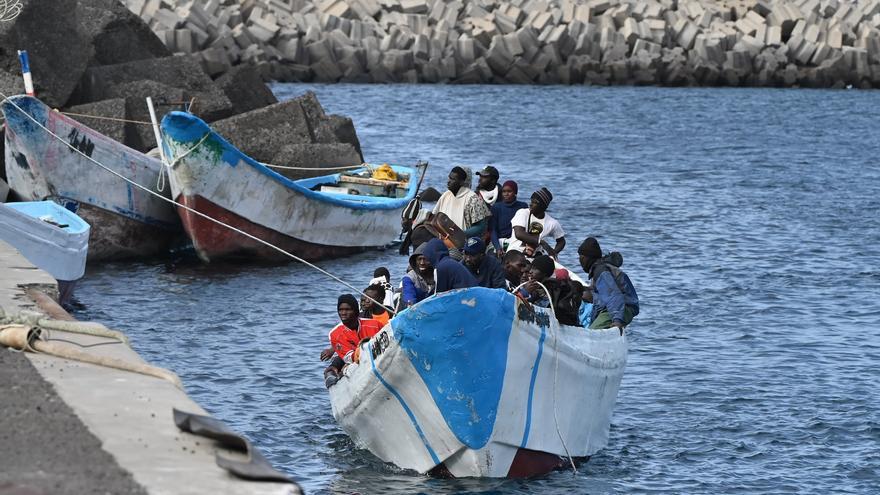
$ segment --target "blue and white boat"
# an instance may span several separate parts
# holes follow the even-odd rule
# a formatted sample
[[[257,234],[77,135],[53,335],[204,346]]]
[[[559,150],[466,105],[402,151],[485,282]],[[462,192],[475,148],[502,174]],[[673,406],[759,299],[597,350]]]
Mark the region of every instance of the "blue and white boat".
[[[472,288],[448,292],[427,299],[397,315],[380,333],[361,345],[359,363],[347,366],[341,379],[329,389],[334,417],[359,447],[366,448],[386,462],[422,473],[460,477],[526,477],[539,475],[564,466],[567,462],[589,457],[607,445],[612,413],[627,359],[627,339],[617,329],[595,330],[559,325],[551,310],[535,307],[500,289]]]
[[[47,272],[59,282],[59,301],[63,303],[68,301],[72,294],[75,283],[84,274],[88,250],[90,226],[78,216],[52,201],[0,203],[0,239],[16,248],[29,261],[37,267]]]

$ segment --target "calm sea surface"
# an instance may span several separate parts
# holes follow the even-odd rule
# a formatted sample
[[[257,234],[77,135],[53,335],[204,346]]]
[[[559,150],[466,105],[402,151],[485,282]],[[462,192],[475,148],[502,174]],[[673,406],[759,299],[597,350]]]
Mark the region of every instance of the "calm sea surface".
[[[305,266],[262,267],[155,263],[118,263],[90,267],[78,290],[78,318],[100,321],[126,332],[144,358],[180,373],[191,396],[216,416],[253,440],[277,467],[294,476],[309,493],[611,493],[634,492],[697,493],[880,493],[880,149],[880,92],[855,91],[478,86],[278,85],[273,89],[282,100],[312,88],[328,111],[353,117],[367,161],[405,163],[424,158],[433,164],[425,183],[442,189],[453,164],[497,165],[504,179],[517,179],[523,197],[546,185],[555,195],[550,211],[562,222],[569,242],[561,261],[576,267],[576,246],[587,235],[596,235],[604,247],[621,250],[643,306],[630,331],[630,356],[614,415],[609,445],[575,474],[564,470],[536,480],[437,480],[401,471],[356,448],[333,420],[318,356],[335,321],[335,296],[348,290]],[[377,251],[320,265],[357,286],[366,286],[375,267],[387,265],[395,279],[403,276],[406,260],[392,251]]]

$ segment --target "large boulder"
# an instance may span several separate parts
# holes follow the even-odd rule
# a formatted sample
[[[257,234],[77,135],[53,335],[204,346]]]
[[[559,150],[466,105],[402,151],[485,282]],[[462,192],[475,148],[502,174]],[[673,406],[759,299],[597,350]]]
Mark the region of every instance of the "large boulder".
[[[297,100],[287,100],[267,107],[214,122],[212,128],[240,150],[256,160],[267,163],[273,161],[276,151],[289,144],[307,144],[313,142],[307,119],[302,107]]]
[[[79,0],[77,3],[76,16],[79,20],[79,30],[87,39],[91,40],[92,56],[88,63],[89,66],[118,64],[131,61],[165,57],[173,55],[143,20],[132,12],[118,0]]]
[[[313,130],[316,143],[346,143],[352,146],[357,153],[360,162],[363,162],[363,157],[359,142],[353,122],[351,118],[338,115],[329,115],[314,124]]]
[[[22,5],[20,14],[12,20],[0,22],[0,71],[10,74],[21,74],[21,69],[16,50],[27,50],[37,96],[50,106],[57,107],[63,106],[73,92],[92,55],[91,41],[78,28],[77,4],[76,0],[20,0]]]
[[[312,143],[308,144],[293,144],[282,146],[268,163],[275,165],[293,168],[277,168],[273,170],[293,180],[315,176],[324,172],[312,170],[304,170],[296,167],[311,168],[327,168],[327,173],[335,173],[341,170],[329,170],[339,167],[358,165],[362,163],[360,153],[349,143]]]
[[[252,66],[243,64],[233,67],[225,74],[215,80],[215,84],[222,90],[233,105],[233,114],[238,114],[265,107],[277,103],[277,99],[262,79],[259,74]]]

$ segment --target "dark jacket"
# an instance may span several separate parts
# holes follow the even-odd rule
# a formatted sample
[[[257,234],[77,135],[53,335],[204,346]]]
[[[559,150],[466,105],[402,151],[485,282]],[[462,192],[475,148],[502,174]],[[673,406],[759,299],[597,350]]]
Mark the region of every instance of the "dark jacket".
[[[439,293],[454,289],[473,287],[478,285],[477,280],[465,266],[449,257],[448,247],[439,239],[434,238],[427,243],[425,249],[424,254],[434,267],[435,273],[436,292]]]
[[[599,260],[590,269],[590,277],[592,281],[593,305],[591,321],[595,320],[599,313],[603,310],[607,310],[610,314],[613,322],[624,322],[624,308],[628,305],[636,316],[639,312],[639,300],[634,287],[628,276],[619,268]]]
[[[512,203],[505,203],[499,199],[491,208],[492,215],[489,221],[489,230],[492,244],[497,249],[501,248],[499,239],[513,237],[511,222],[516,212],[521,209],[528,208],[528,204],[521,201],[515,201]]]
[[[505,275],[501,264],[494,254],[486,254],[477,270],[477,273],[473,273],[478,281],[479,286],[489,288],[506,288],[507,286]]]
[[[417,260],[419,256],[423,255],[427,244],[421,244],[415,250],[409,261],[410,268],[402,279],[402,295],[401,299],[404,308],[411,304],[414,304],[430,296],[434,291],[434,281],[426,279],[418,272]]]

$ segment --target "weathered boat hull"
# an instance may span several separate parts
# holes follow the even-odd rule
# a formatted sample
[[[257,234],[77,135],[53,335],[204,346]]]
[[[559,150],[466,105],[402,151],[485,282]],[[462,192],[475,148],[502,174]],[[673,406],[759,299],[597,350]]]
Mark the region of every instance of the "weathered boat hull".
[[[123,145],[58,112],[53,111],[34,97],[20,95],[3,102],[2,110],[6,118],[5,147],[6,172],[10,188],[23,200],[55,200],[80,214],[92,225],[90,261],[154,255],[166,249],[170,240],[181,233],[180,220],[171,204],[132,185],[102,168],[71,148],[75,148],[94,160],[136,183],[155,191],[161,165],[160,161]],[[43,127],[61,138],[50,135]],[[163,195],[170,198],[167,188]]]
[[[209,126],[193,115],[181,112],[170,112],[162,121],[165,150],[172,164],[170,182],[173,196],[182,204],[212,218],[223,221],[306,259],[313,260],[340,256],[388,244],[398,235],[400,228],[400,212],[415,194],[416,181],[410,180],[406,197],[384,198],[368,196],[330,195],[310,190],[311,185],[319,184],[321,178],[292,181],[250,158],[211,130]],[[247,256],[265,260],[288,259],[281,254],[233,231],[224,231],[223,227],[179,206],[181,219],[197,253],[205,261],[232,256]],[[414,169],[395,167],[398,171],[406,171],[412,177]]]
[[[59,302],[66,303],[72,295],[75,284],[84,274],[89,247],[90,227],[85,221],[70,211],[51,201],[0,204],[0,239],[8,243],[20,251],[25,258],[39,268],[47,272],[58,281],[59,295]],[[43,218],[50,220],[56,224],[47,223]]]
[[[423,473],[443,474],[459,477],[529,477],[559,468],[570,458],[586,458],[606,446],[613,409],[626,362],[627,342],[617,329],[593,330],[558,325],[547,310],[534,308],[502,290],[475,288],[446,293],[426,300],[397,315],[375,338],[361,345],[361,363],[347,367],[344,377],[329,389],[335,419],[360,447],[366,448],[385,461]]]
[[[213,259],[236,257],[273,262],[290,260],[287,256],[280,252],[217,223],[211,221],[184,208],[179,208],[178,212],[182,221],[184,230],[191,239],[198,255],[205,261]],[[200,196],[191,197],[179,196],[175,200],[180,204],[248,233],[288,252],[295,253],[304,259],[312,261],[326,258],[343,256],[363,251],[361,247],[328,246],[311,243],[285,235],[255,223],[220,206]]]

